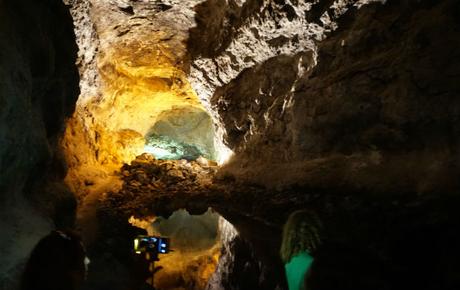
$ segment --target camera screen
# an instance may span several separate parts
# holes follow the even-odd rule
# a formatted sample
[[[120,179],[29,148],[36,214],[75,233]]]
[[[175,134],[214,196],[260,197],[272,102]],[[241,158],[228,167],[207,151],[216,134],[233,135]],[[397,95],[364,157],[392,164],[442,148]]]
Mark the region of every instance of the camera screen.
[[[138,236],[138,237],[134,239],[134,250],[137,254],[141,254],[143,252],[154,252],[162,254],[168,253],[169,251],[169,239],[164,237],[152,236]]]

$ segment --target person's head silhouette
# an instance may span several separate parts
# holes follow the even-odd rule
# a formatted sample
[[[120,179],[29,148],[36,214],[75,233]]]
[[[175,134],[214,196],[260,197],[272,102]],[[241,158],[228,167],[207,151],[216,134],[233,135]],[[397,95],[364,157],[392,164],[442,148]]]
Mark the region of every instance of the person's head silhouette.
[[[79,236],[70,231],[54,231],[39,241],[31,254],[25,269],[23,276],[21,288],[23,290],[73,290],[77,289],[85,279],[86,267],[89,261],[86,257],[84,247]]]

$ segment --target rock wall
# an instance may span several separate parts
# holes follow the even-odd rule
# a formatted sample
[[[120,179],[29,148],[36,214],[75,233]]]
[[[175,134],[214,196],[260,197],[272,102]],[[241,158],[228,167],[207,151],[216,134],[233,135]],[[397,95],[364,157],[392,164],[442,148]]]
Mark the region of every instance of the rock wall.
[[[324,243],[314,256],[317,261],[307,283],[316,289],[337,289],[348,283],[351,289],[403,289],[417,286],[425,289],[437,289],[442,285],[450,289],[457,288],[458,275],[438,275],[432,273],[455,273],[458,266],[450,257],[458,252],[452,241],[457,241],[455,210],[458,206],[459,142],[459,42],[458,1],[364,1],[251,1],[222,3],[206,1],[197,8],[197,27],[192,29],[189,42],[192,66],[190,76],[193,86],[220,126],[224,143],[236,153],[218,173],[225,182],[235,181],[269,188],[254,203],[249,200],[258,194],[248,189],[244,191],[241,204],[237,192],[231,192],[232,208],[247,206],[246,210],[240,208],[239,212],[254,213],[260,206],[264,221],[275,219],[274,211],[282,215],[297,208],[319,210],[326,229],[321,235]],[[426,247],[432,249],[428,255],[418,258]],[[365,282],[354,278],[365,273]],[[210,20],[205,16],[212,13],[218,15]],[[422,232],[429,233],[426,238],[419,238]],[[292,205],[282,204],[289,199]]]
[[[459,133],[458,71],[459,61],[458,21],[454,15],[460,10],[456,1],[424,2],[402,1],[388,1],[384,3],[365,3],[371,1],[247,1],[239,5],[231,2],[223,7],[212,1],[207,1],[198,8],[196,33],[191,35],[190,42],[192,57],[191,80],[200,97],[206,101],[223,128],[225,143],[237,154],[222,171],[233,175],[240,179],[280,188],[294,184],[316,188],[392,193],[416,192],[420,193],[453,192],[458,189]],[[206,17],[206,11],[223,11],[211,20]]]
[[[88,184],[96,184],[118,169],[125,162],[129,162],[144,151],[145,137],[164,112],[179,109],[204,110],[186,77],[188,67],[186,44],[188,29],[193,23],[193,6],[197,0],[181,4],[169,1],[159,3],[148,1],[103,1],[75,0],[70,2],[79,42],[81,85],[82,91],[75,114],[68,124],[65,139],[63,143],[70,169],[67,179],[68,184],[81,195],[94,191]]]
[[[132,197],[151,198],[146,204],[161,212],[187,206],[186,197],[197,207],[206,208],[210,202],[225,201],[229,208],[240,215],[256,214],[264,223],[275,218],[278,231],[291,209],[313,207],[328,217],[328,239],[350,244],[360,241],[356,247],[376,244],[373,254],[390,253],[377,225],[383,223],[374,212],[386,212],[390,206],[394,224],[414,227],[401,212],[413,213],[412,204],[420,202],[418,194],[455,194],[458,190],[458,169],[459,104],[456,97],[458,90],[458,4],[454,1],[382,1],[350,0],[307,1],[283,0],[188,1],[87,1],[88,7],[74,2],[74,19],[80,28],[89,29],[80,19],[89,19],[93,32],[77,33],[98,42],[98,50],[89,50],[88,71],[81,71],[96,89],[82,94],[77,112],[68,127],[66,141],[67,157],[73,170],[68,176],[78,192],[97,187],[97,176],[103,179],[123,161],[130,161],[140,150],[143,136],[165,111],[184,105],[209,111],[217,129],[217,135],[235,154],[210,184],[222,186],[223,197],[203,187],[177,191],[177,182],[167,185],[176,191],[167,199],[163,199],[161,184],[143,177],[128,176],[132,178],[116,195],[124,201],[112,206],[122,211],[140,211]],[[245,267],[244,258],[256,254],[257,238],[244,233],[249,245],[229,242],[223,263],[211,287],[219,288],[237,284],[242,278],[236,275]],[[253,264],[247,273],[262,280],[272,270]],[[270,237],[274,245],[269,251],[272,259],[260,265],[271,265],[277,256],[276,237]],[[403,235],[390,224],[383,229],[399,238]],[[357,223],[352,219],[359,219],[363,231],[349,237]],[[340,211],[350,214],[352,221],[341,222]],[[236,265],[231,259],[238,251],[245,252]],[[91,42],[82,41],[80,49],[90,48]],[[216,150],[229,153],[221,143]],[[206,191],[201,197],[192,196],[201,190]],[[359,199],[370,197],[370,205]]]
[[[283,267],[277,251],[277,232],[262,222],[253,220],[250,218],[239,216],[226,212],[231,219],[232,224],[228,221],[222,218],[219,224],[222,243],[221,255],[216,270],[210,279],[206,288],[207,290],[240,289],[287,289]]]
[[[142,151],[144,135],[165,111],[183,106],[210,111],[219,136],[236,154],[220,171],[220,180],[212,180],[206,175],[206,185],[218,183],[225,195],[220,197],[212,190],[196,196],[205,186],[191,190],[191,204],[204,209],[217,199],[237,215],[245,216],[256,209],[264,222],[271,219],[268,207],[273,206],[281,215],[275,218],[279,226],[289,206],[277,204],[285,198],[297,207],[306,206],[309,195],[301,196],[292,189],[289,197],[281,190],[285,187],[313,188],[328,194],[346,190],[354,198],[358,191],[386,196],[408,193],[446,195],[458,192],[460,114],[458,72],[460,61],[458,36],[460,5],[455,0],[433,1],[408,1],[335,0],[321,1],[274,0],[114,1],[68,0],[77,34],[78,54],[69,10],[58,0],[0,1],[0,188],[0,257],[0,289],[12,289],[28,252],[38,239],[54,226],[72,225],[75,206],[75,198],[61,182],[66,173],[65,159],[71,168],[68,179],[77,191],[95,184],[95,177],[103,179],[122,162],[131,160]],[[264,241],[250,235],[251,225],[244,220],[237,229],[248,231],[241,236],[251,241],[228,241],[222,265],[210,287],[238,286],[241,277],[232,275],[247,266],[243,260],[264,248]],[[336,212],[369,208],[353,201],[331,202],[326,199],[318,209],[331,209],[329,232],[349,243],[352,222],[342,227]],[[392,242],[397,243],[414,224],[422,226],[414,231],[422,237],[426,224],[438,219],[444,205],[431,216],[407,224],[403,211],[411,213],[411,201],[400,210],[397,202],[392,205],[397,230]],[[272,256],[265,263],[249,265],[248,274],[261,279],[248,282],[252,285],[275,282],[262,279],[277,269],[264,267],[277,258],[277,251],[266,251]],[[370,210],[360,217],[365,225],[363,232],[370,236],[376,232],[371,230],[381,220]],[[187,202],[175,196],[152,205],[167,210],[187,206]],[[123,240],[133,230],[123,221],[105,225]],[[75,59],[81,76],[81,93],[76,112],[68,122],[64,141],[59,143],[66,117],[72,114],[78,93],[78,74]],[[151,179],[138,185],[131,179],[133,189],[151,186],[151,192],[164,190],[151,185]],[[175,179],[184,180],[181,171],[170,170]],[[256,184],[277,188],[279,192],[262,190]],[[431,239],[443,234],[442,230],[435,230]],[[454,262],[445,252],[443,261]],[[231,188],[236,179],[240,189]],[[238,252],[238,264],[231,261]],[[57,145],[65,147],[64,157]],[[177,191],[177,183],[167,183]],[[131,205],[124,202],[117,210]],[[370,241],[383,240],[367,236]],[[162,197],[153,193],[152,200]],[[412,248],[409,244],[397,250]],[[218,144],[217,151],[226,149]]]
[[[58,141],[64,131],[64,120],[72,114],[79,91],[78,86],[79,78],[75,63],[77,49],[70,15],[67,8],[59,1],[0,1],[0,45],[2,49],[0,56],[0,223],[1,232],[0,253],[2,260],[0,267],[0,289],[13,289],[23,262],[38,239],[45,235],[52,227],[71,224],[75,206],[75,198],[61,182],[67,171],[62,155],[58,147]]]
[[[170,139],[184,143],[190,146],[188,150],[195,151],[189,153],[194,161],[200,155],[209,159],[216,160],[216,153],[214,149],[214,130],[212,121],[207,112],[201,109],[187,108],[182,108],[163,112],[159,117],[157,122],[155,124],[149,131],[153,134],[162,136],[166,136]]]

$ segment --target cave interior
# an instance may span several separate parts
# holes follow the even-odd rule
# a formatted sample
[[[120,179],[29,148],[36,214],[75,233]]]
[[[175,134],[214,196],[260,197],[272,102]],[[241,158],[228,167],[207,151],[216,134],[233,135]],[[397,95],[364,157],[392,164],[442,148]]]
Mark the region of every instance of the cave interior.
[[[391,290],[395,289],[460,290],[460,2],[456,0],[115,0],[0,0],[0,290],[21,289],[21,279],[30,254],[37,242],[53,230],[72,230],[80,235],[90,262],[81,290],[133,290],[140,289],[177,290],[217,290],[226,289]],[[144,255],[133,251],[133,239],[139,236],[167,237],[171,251],[160,255],[155,264],[147,264]]]

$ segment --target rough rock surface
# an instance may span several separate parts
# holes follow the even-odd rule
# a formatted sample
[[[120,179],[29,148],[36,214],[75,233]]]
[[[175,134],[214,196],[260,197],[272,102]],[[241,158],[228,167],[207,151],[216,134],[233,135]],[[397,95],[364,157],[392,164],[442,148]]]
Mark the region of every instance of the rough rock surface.
[[[217,133],[232,150],[239,150],[229,139],[238,131],[247,131],[254,116],[250,115],[244,120],[233,118],[230,123],[226,123],[226,115],[219,110],[226,110],[231,103],[227,98],[219,98],[218,91],[230,83],[234,83],[242,79],[242,73],[256,69],[272,58],[287,56],[296,57],[297,54],[307,53],[308,57],[296,65],[303,71],[302,66],[312,67],[316,64],[317,48],[316,42],[324,39],[326,35],[337,28],[337,20],[351,8],[359,7],[372,2],[385,2],[369,0],[359,1],[348,0],[326,1],[266,1],[206,1],[198,5],[195,9],[197,14],[196,18],[197,26],[190,30],[189,49],[191,56],[191,68],[190,79],[194,88],[205,106],[211,113],[219,129]],[[256,92],[261,96],[252,95],[253,100],[246,102],[240,102],[234,107],[247,108],[254,100],[256,107],[260,106],[260,99],[268,98],[269,109],[273,98],[283,98],[274,94],[268,86],[265,91]],[[248,91],[258,88],[257,83],[246,80],[250,85]],[[265,107],[264,112],[256,112],[260,116],[267,112]],[[272,85],[276,86],[280,82],[276,80]],[[268,75],[259,76],[265,79]],[[211,13],[215,17],[208,17]],[[273,117],[267,115],[267,119]]]
[[[362,264],[342,265],[350,276],[365,270],[363,264],[371,259],[376,268],[383,267],[387,276],[368,274],[373,282],[395,289],[422,288],[436,289],[440,282],[455,290],[459,265],[453,258],[458,254],[456,224],[459,165],[459,74],[458,1],[297,1],[293,0],[201,1],[82,1],[69,1],[77,30],[82,93],[75,116],[69,121],[63,145],[71,170],[67,179],[78,193],[107,192],[102,196],[90,195],[89,199],[98,201],[99,235],[107,234],[90,250],[105,253],[95,266],[97,277],[108,277],[117,272],[120,282],[91,279],[93,288],[110,285],[115,289],[128,288],[139,280],[126,253],[130,247],[129,237],[137,232],[126,223],[130,215],[167,214],[184,207],[195,213],[204,212],[211,204],[239,230],[241,241],[230,239],[211,287],[238,288],[245,275],[260,278],[246,280],[252,289],[262,285],[276,286],[281,265],[277,255],[281,226],[291,210],[308,207],[316,212],[326,228],[320,236],[325,244],[318,250],[312,286],[328,273],[335,279],[343,279],[338,271],[328,271],[334,265],[328,250],[348,261],[352,252]],[[145,135],[164,112],[182,106],[209,110],[218,129],[217,135],[236,154],[214,177],[215,169],[204,169],[196,163],[138,160],[122,168],[120,178],[125,182],[119,191],[104,190],[97,183],[109,178],[122,162],[129,162],[142,151]],[[63,116],[53,111],[43,116],[45,126],[37,130],[28,130],[25,123],[9,123],[15,117],[4,113],[6,140],[17,130],[26,132],[24,139],[1,148],[24,144],[32,159],[4,159],[0,188],[13,187],[25,180],[31,165],[41,164],[38,151],[47,152],[45,135],[53,141]],[[424,268],[418,253],[428,248],[433,251],[423,256],[433,266]],[[14,107],[15,113],[28,112],[28,106],[2,106],[4,112]],[[13,88],[30,88],[3,71],[6,79],[16,82]],[[40,78],[31,92],[39,91],[49,83]],[[35,116],[27,121],[40,124],[40,117]],[[242,262],[247,257],[253,257],[253,265]],[[39,108],[50,105],[38,98]],[[20,59],[23,51],[11,53]],[[34,60],[45,60],[40,53]],[[44,221],[37,229],[48,227]],[[102,270],[107,263],[111,269]],[[15,23],[11,18],[0,18]]]
[[[148,206],[154,206],[156,210],[154,211],[157,215],[168,216],[175,210],[181,208],[187,208],[186,204],[181,204],[190,200],[193,195],[206,193],[211,194],[212,179],[217,169],[217,166],[201,166],[198,162],[194,161],[189,162],[185,160],[155,160],[153,156],[149,154],[143,154],[130,163],[131,165],[125,164],[120,171],[121,177],[124,182],[122,189],[117,192],[107,193],[107,198],[112,199],[122,198],[125,201],[116,207],[124,211],[128,214],[135,215],[145,215],[152,211]],[[167,196],[177,196],[177,200],[172,204]],[[202,200],[202,210],[207,211],[206,200]],[[139,204],[145,204],[144,209],[139,212]],[[166,196],[167,203],[162,203],[161,199]]]
[[[317,262],[309,283],[321,289],[325,280],[342,281],[364,272],[371,282],[366,289],[401,289],[413,287],[436,289],[443,285],[453,290],[458,286],[458,275],[452,274],[436,278],[434,272],[454,273],[459,266],[449,256],[458,254],[458,250],[449,240],[457,240],[454,208],[458,206],[459,136],[459,24],[457,15],[460,7],[456,1],[389,1],[353,7],[354,1],[312,1],[308,9],[297,10],[296,1],[247,1],[240,5],[206,1],[197,10],[197,28],[193,29],[189,44],[192,60],[191,79],[193,86],[222,129],[224,142],[236,153],[227,165],[219,170],[218,176],[272,189],[252,192],[247,187],[245,195],[231,190],[229,203],[240,212],[251,213],[258,219],[280,225],[283,219],[276,221],[274,214],[298,208],[308,208],[319,212],[326,229],[322,234],[325,243],[316,254]],[[426,257],[432,267],[424,270],[421,265],[427,265],[416,253],[422,253],[424,247],[443,252],[439,257],[431,252]],[[333,13],[332,2],[347,4],[349,10]],[[215,10],[222,12],[212,19],[205,16]],[[427,239],[419,238],[425,230]]]
[[[149,131],[148,137],[150,134],[154,134],[158,136],[165,136],[171,140],[192,146],[196,149],[196,153],[191,155],[196,158],[201,155],[209,159],[216,160],[216,152],[214,148],[214,132],[212,120],[208,114],[201,109],[187,108],[180,109],[173,109],[160,114],[159,119]],[[183,159],[177,157],[174,159]]]
[[[293,5],[291,1],[248,1],[241,6],[214,7],[209,1],[202,4],[198,12],[198,25],[191,37],[192,66],[191,77],[194,88],[222,124],[225,143],[237,154],[225,170],[238,177],[273,187],[294,184],[325,188],[345,187],[351,189],[365,189],[371,192],[452,192],[459,188],[457,177],[459,171],[458,164],[459,108],[458,97],[458,22],[454,16],[459,7],[455,1],[442,1],[438,3],[414,3],[410,1],[368,4],[358,9],[352,5],[354,1],[335,1],[342,3],[348,2],[348,11],[334,21],[333,13],[326,2]],[[219,17],[208,19],[205,13],[219,9],[226,11]],[[205,27],[209,34],[203,34],[199,27]],[[211,39],[204,43],[203,38]]]
[[[282,266],[278,253],[281,228],[291,210],[308,208],[316,213],[324,226],[313,270],[307,281],[319,288],[324,281],[342,281],[366,272],[370,289],[460,289],[458,220],[460,105],[458,100],[460,7],[458,1],[274,0],[114,1],[68,0],[75,24],[82,92],[75,115],[68,123],[63,143],[70,172],[67,179],[77,193],[104,192],[105,196],[89,195],[89,200],[97,205],[85,224],[98,223],[96,243],[90,245],[90,253],[102,253],[94,262],[88,289],[133,289],[144,278],[129,253],[132,236],[140,233],[127,223],[130,215],[169,214],[181,207],[193,213],[202,213],[212,206],[234,225],[240,235],[229,237],[210,288],[284,288]],[[70,225],[76,200],[60,182],[66,172],[57,145],[64,121],[72,112],[78,94],[75,43],[68,12],[60,1],[0,1],[0,154],[1,264],[0,288],[10,289],[23,260],[36,240],[58,222]],[[123,168],[120,177],[124,183],[120,191],[111,191],[113,171],[142,152],[144,134],[156,123],[163,112],[182,106],[208,110],[219,130],[217,135],[236,153],[233,159],[215,174],[215,169],[192,162],[171,162],[140,159]],[[95,183],[102,180],[107,188]]]
[[[193,107],[199,104],[188,84],[187,77],[218,128],[217,136],[236,154],[214,177],[197,174],[176,162],[138,161],[124,167],[122,173],[124,184],[121,191],[104,194],[99,214],[108,225],[125,224],[130,215],[169,214],[182,206],[196,212],[203,212],[211,205],[236,226],[245,242],[229,244],[214,282],[215,287],[239,287],[232,282],[243,280],[235,275],[246,266],[231,259],[243,250],[250,256],[278,266],[277,251],[281,226],[291,210],[308,207],[317,212],[326,228],[321,237],[325,244],[317,253],[316,276],[312,276],[312,283],[327,273],[340,276],[340,271],[328,272],[332,261],[327,248],[347,261],[346,251],[355,253],[361,263],[372,260],[376,268],[382,267],[390,274],[385,278],[369,275],[373,281],[397,289],[411,288],[408,281],[436,289],[436,283],[455,285],[456,274],[437,279],[424,269],[416,253],[426,247],[442,252],[438,258],[430,253],[425,256],[429,262],[451,273],[459,266],[448,256],[458,252],[453,245],[459,239],[449,215],[454,216],[458,193],[459,133],[458,73],[459,61],[458,19],[459,6],[456,1],[313,1],[273,0],[225,1],[209,0],[156,2],[138,1],[92,1],[91,16],[99,40],[98,69],[102,80],[97,94],[87,98],[71,128],[88,147],[82,147],[70,138],[68,144],[74,164],[113,164],[130,158],[116,155],[121,150],[133,158],[142,142],[118,147],[117,131],[127,129],[135,131],[141,136],[152,126],[161,112],[181,103]],[[101,231],[112,237],[129,233],[128,228],[108,229],[103,224]],[[256,277],[267,276],[262,266],[249,265],[250,273]],[[367,269],[358,263],[347,268],[350,276]],[[429,237],[418,240],[423,231],[430,232]],[[415,279],[417,271],[425,274],[423,279]],[[172,91],[174,96],[169,99],[164,96]],[[82,166],[80,172],[93,172]]]
[[[65,217],[71,224],[71,217],[76,205],[74,197],[61,183],[66,171],[62,154],[57,145],[64,128],[64,121],[73,111],[78,94],[78,71],[75,64],[77,50],[71,18],[66,7],[58,0],[45,2],[18,0],[18,1],[0,1],[0,115],[0,226],[1,230],[0,245],[0,289],[11,289],[17,281],[22,264],[37,240],[46,234],[54,226],[53,222],[62,222]]]
[[[143,154],[130,164],[122,166],[121,175],[124,182],[121,190],[114,192],[107,192],[101,196],[101,202],[97,212],[102,225],[98,234],[100,239],[96,246],[106,245],[102,251],[90,251],[92,259],[99,260],[101,256],[108,255],[115,256],[117,252],[129,251],[129,238],[126,227],[131,216],[142,218],[152,216],[168,217],[177,210],[185,208],[192,214],[204,214],[210,206],[215,209],[233,224],[236,230],[227,222],[226,230],[220,231],[223,248],[219,253],[222,257],[218,264],[216,272],[212,277],[208,285],[209,289],[250,289],[274,289],[277,285],[284,289],[284,279],[281,262],[276,250],[278,246],[279,230],[271,221],[267,224],[257,215],[264,209],[271,210],[266,207],[272,199],[265,200],[262,195],[267,194],[263,189],[244,184],[238,184],[231,180],[213,180],[217,167],[195,162],[154,160],[149,154]],[[183,287],[184,283],[177,280],[178,273],[171,273],[170,277],[162,275],[158,283],[168,289],[175,285]],[[92,279],[107,281],[104,287],[117,283],[116,279],[98,275]],[[188,282],[200,279],[192,276],[198,274],[189,269],[183,274]],[[132,257],[125,257],[120,260],[125,266],[131,263]],[[116,243],[110,242],[115,239],[120,241]],[[248,191],[253,193],[247,197]],[[118,224],[118,229],[113,227]]]
[[[101,238],[106,244],[105,253],[123,252],[122,244],[111,244],[112,239],[123,239],[127,234],[122,231],[129,217],[134,214],[140,218],[155,215],[168,216],[177,209],[186,208],[190,213],[200,214],[206,211],[207,206],[211,206],[229,222],[234,229],[224,235],[222,252],[217,268],[208,285],[208,289],[272,289],[285,287],[282,264],[279,255],[281,229],[289,213],[297,209],[309,209],[317,215],[322,225],[319,235],[321,241],[319,247],[313,254],[318,261],[315,265],[315,274],[309,277],[312,285],[325,286],[324,281],[344,281],[364,272],[371,289],[406,289],[412,285],[426,289],[438,289],[439,285],[448,285],[449,289],[456,289],[458,282],[457,270],[460,266],[455,257],[459,254],[457,244],[460,238],[456,229],[459,217],[457,209],[458,199],[444,196],[390,195],[376,199],[365,192],[331,191],[296,187],[280,191],[267,189],[253,184],[242,183],[230,176],[215,179],[210,183],[195,183],[188,169],[166,162],[159,166],[153,161],[142,158],[126,168],[123,191],[106,193],[99,212],[105,226]],[[145,176],[160,176],[163,181],[161,189],[146,189],[153,185]],[[168,180],[178,182],[180,191],[173,185],[168,185]],[[129,247],[129,238],[125,243],[125,247]],[[442,276],[435,273],[450,273]],[[357,279],[349,282],[356,285]],[[189,180],[181,179],[185,175]]]
[[[66,136],[63,143],[70,169],[66,180],[70,186],[82,196],[93,191],[85,186],[86,171],[91,171],[101,179],[108,175],[124,163],[129,162],[144,151],[145,137],[158,121],[168,117],[167,111],[189,109],[205,111],[190,86],[185,74],[188,69],[186,42],[189,27],[193,25],[193,6],[200,1],[188,1],[181,3],[170,1],[163,2],[141,1],[104,1],[76,0],[69,1],[78,37],[81,81],[82,92],[73,118],[67,125]],[[130,135],[125,134],[129,129]]]

